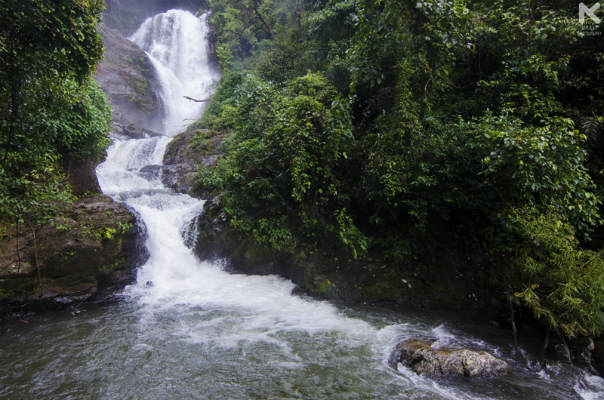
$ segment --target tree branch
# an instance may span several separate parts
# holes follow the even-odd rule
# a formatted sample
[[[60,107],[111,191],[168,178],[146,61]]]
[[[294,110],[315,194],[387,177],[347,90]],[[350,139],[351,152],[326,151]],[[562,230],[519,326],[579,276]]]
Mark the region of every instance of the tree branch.
[[[275,40],[275,35],[271,27],[267,22],[266,20],[261,14],[259,10],[259,6],[258,0],[252,0],[252,5],[253,11],[256,15],[261,21],[267,29],[272,39]]]
[[[211,100],[212,99],[196,99],[188,96],[184,96],[184,98],[191,101],[200,103],[203,102],[207,102]]]

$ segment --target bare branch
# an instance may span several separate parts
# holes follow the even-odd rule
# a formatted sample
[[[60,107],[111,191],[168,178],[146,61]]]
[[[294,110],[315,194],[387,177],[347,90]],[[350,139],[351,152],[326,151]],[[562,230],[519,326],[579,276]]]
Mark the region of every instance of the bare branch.
[[[203,102],[207,102],[211,100],[209,99],[196,99],[191,97],[185,96],[184,97],[184,98],[191,101],[200,103]]]

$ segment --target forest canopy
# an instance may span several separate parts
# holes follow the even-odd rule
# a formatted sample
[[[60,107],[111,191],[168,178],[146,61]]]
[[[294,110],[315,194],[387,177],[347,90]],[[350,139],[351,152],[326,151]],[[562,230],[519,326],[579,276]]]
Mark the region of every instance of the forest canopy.
[[[418,255],[426,243],[436,243],[444,230],[472,258],[463,271],[516,307],[528,311],[548,329],[568,338],[603,331],[604,279],[602,212],[604,197],[604,41],[588,32],[578,18],[576,1],[461,0],[393,1],[347,0],[256,0],[242,1],[210,0],[218,57],[225,74],[200,126],[216,134],[228,134],[222,158],[214,168],[202,168],[198,176],[199,187],[217,193],[232,227],[274,251],[311,250],[337,243],[354,258],[384,256],[392,270],[404,268],[405,260]]]
[[[0,222],[11,225],[22,223],[34,227],[53,216],[59,202],[70,201],[73,197],[64,175],[64,164],[73,159],[97,159],[101,157],[108,143],[107,135],[110,112],[107,99],[91,76],[103,53],[103,42],[97,31],[97,27],[103,7],[103,0],[34,0],[30,1],[12,0],[0,0],[0,142]]]

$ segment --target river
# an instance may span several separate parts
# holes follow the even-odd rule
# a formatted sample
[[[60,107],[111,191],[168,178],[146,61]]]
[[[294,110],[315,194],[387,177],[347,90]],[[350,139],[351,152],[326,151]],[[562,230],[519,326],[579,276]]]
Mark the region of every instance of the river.
[[[204,201],[170,191],[150,166],[160,166],[169,140],[203,112],[203,104],[187,101],[184,96],[202,99],[210,96],[219,76],[208,61],[207,14],[198,18],[185,11],[173,10],[147,20],[131,39],[148,53],[160,78],[164,111],[163,136],[141,139],[114,137],[105,162],[96,170],[103,192],[137,210],[147,228],[150,259],[138,271],[137,282],[116,296],[118,301],[100,305],[88,305],[5,324],[0,329],[0,399],[390,399],[604,399],[604,380],[564,364],[542,369],[529,343],[521,350],[512,349],[508,332],[448,316],[397,312],[377,307],[347,307],[291,294],[295,285],[277,276],[252,276],[228,273],[220,263],[200,262],[186,244],[191,220],[202,211]],[[509,376],[489,381],[461,379],[440,381],[418,376],[400,365],[396,370],[388,365],[389,354],[398,341],[418,336],[434,338],[437,345],[467,346],[488,351],[506,360],[512,367]]]

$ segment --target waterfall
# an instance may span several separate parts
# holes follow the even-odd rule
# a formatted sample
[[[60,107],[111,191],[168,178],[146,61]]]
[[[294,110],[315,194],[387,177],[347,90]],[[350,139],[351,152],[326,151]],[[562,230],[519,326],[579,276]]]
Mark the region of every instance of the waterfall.
[[[135,209],[147,226],[148,237],[146,245],[151,258],[138,271],[137,283],[128,288],[125,293],[151,309],[169,310],[181,306],[222,310],[221,325],[229,321],[227,332],[207,339],[228,341],[229,334],[233,340],[268,340],[275,329],[334,330],[364,335],[374,333],[374,329],[365,322],[340,316],[336,307],[327,303],[307,300],[290,294],[295,286],[290,282],[275,276],[262,277],[229,274],[218,264],[199,261],[187,245],[193,241],[191,237],[191,221],[202,212],[204,201],[173,192],[163,185],[158,174],[149,173],[161,164],[165,149],[172,135],[185,128],[188,120],[200,118],[204,104],[187,101],[184,96],[203,98],[211,96],[217,74],[210,64],[208,55],[207,14],[198,18],[186,11],[172,10],[146,20],[131,39],[146,51],[157,70],[166,111],[164,118],[165,136],[140,139],[116,139],[109,149],[106,161],[98,167],[97,174],[103,192]],[[214,325],[216,321],[198,321]]]
[[[181,132],[193,121],[199,119],[203,110],[203,103],[191,101],[187,97],[199,100],[208,99],[214,88],[219,74],[209,61],[210,47],[208,38],[209,32],[208,17],[207,13],[198,18],[186,11],[180,10],[172,10],[147,19],[129,39],[135,43],[146,52],[156,70],[161,88],[160,96],[164,108],[163,129],[164,134],[171,136]]]
[[[107,354],[107,361],[97,370],[111,372],[111,365],[117,365],[115,376],[102,380],[102,390],[108,397],[173,398],[360,398],[505,399],[517,398],[520,392],[528,399],[541,399],[558,380],[558,370],[541,370],[537,367],[517,366],[514,379],[522,390],[492,389],[489,384],[448,385],[420,376],[403,367],[394,372],[387,365],[389,352],[399,340],[416,337],[432,337],[439,343],[480,348],[496,353],[502,349],[434,324],[390,314],[382,311],[362,318],[360,313],[344,313],[332,304],[292,295],[294,284],[276,276],[251,276],[227,273],[220,264],[200,261],[189,247],[194,240],[191,223],[202,212],[204,201],[173,192],[162,184],[159,173],[166,147],[172,137],[202,115],[204,104],[187,101],[184,96],[202,99],[211,96],[218,75],[208,59],[207,14],[197,18],[186,11],[172,10],[146,20],[131,39],[147,52],[157,71],[165,110],[163,136],[140,139],[115,138],[105,162],[98,167],[97,174],[103,192],[137,211],[147,227],[148,236],[146,244],[151,258],[139,269],[136,283],[126,288],[124,295],[135,312],[120,314],[117,325],[111,316],[111,326],[84,343],[94,343],[106,337],[122,341],[125,332],[130,332],[128,346],[107,345],[95,353],[97,358]],[[586,375],[577,381],[574,388],[559,383],[555,399],[589,397],[604,388],[604,380]],[[127,380],[116,383],[118,391],[106,392],[106,384],[123,378]],[[86,360],[83,375],[88,377],[90,360]],[[130,375],[122,371],[122,364],[129,367]],[[151,384],[159,376],[163,384]],[[61,371],[51,362],[52,371]],[[136,391],[130,397],[127,390]]]
[[[165,148],[173,135],[185,127],[186,119],[199,117],[204,104],[183,102],[182,96],[210,96],[216,75],[207,59],[207,15],[199,18],[183,11],[170,11],[148,20],[132,38],[151,55],[161,82],[166,114],[163,136],[128,140],[116,136],[105,162],[96,170],[103,192],[135,209],[147,226],[149,259],[139,270],[136,282],[119,294],[125,301],[52,313],[0,325],[0,399],[137,399],[154,400],[177,399],[321,399],[340,400],[363,399],[499,400],[602,400],[604,379],[561,363],[542,364],[535,355],[541,349],[538,345],[534,353],[512,347],[508,331],[424,311],[417,314],[373,306],[344,307],[293,295],[293,283],[275,276],[253,276],[226,273],[220,264],[200,261],[189,248],[196,234],[192,222],[202,211],[204,201],[171,191],[162,184],[160,177]],[[433,347],[446,346],[484,350],[506,360],[513,367],[510,376],[497,379],[437,379],[419,375],[401,365],[391,369],[388,360],[391,350],[401,341],[415,338],[434,340]]]

